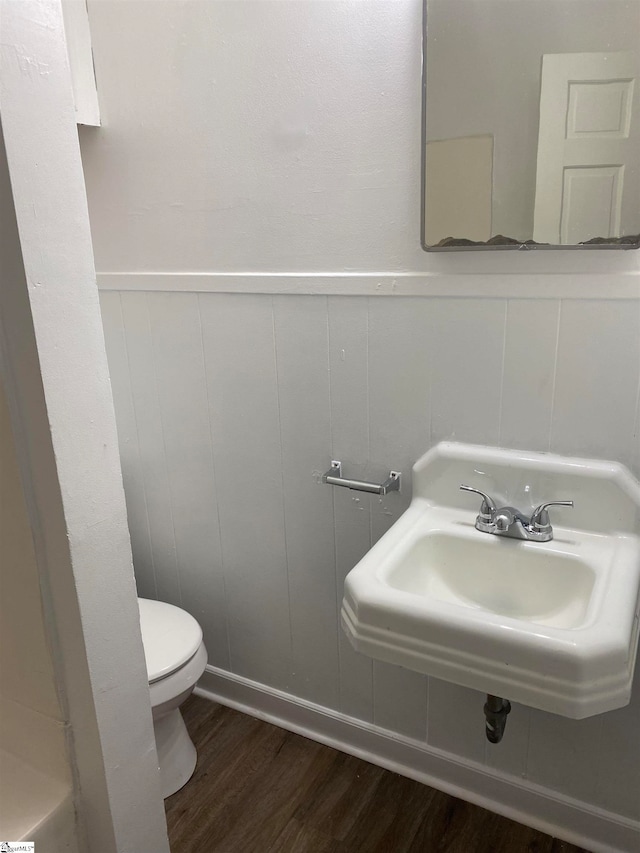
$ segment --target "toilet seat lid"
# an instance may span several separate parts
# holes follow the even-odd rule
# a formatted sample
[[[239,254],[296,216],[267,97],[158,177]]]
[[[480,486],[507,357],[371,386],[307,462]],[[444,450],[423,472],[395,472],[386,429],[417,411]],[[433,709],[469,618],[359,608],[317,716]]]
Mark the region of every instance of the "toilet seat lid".
[[[187,612],[173,605],[163,602],[139,598],[140,622],[149,683],[156,681],[173,673],[193,657],[202,642],[202,631],[197,621]]]

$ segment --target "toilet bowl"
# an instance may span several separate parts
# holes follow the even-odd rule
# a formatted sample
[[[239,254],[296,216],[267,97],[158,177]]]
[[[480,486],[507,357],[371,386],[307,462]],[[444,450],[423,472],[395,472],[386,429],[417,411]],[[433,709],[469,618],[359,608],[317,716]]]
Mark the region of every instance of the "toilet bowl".
[[[179,708],[192,692],[207,663],[207,653],[202,638],[202,631],[197,621],[185,611],[167,603],[138,598],[141,630],[147,669],[156,743],[163,795],[166,798],[183,787],[193,774],[196,764],[196,749],[188,733]]]

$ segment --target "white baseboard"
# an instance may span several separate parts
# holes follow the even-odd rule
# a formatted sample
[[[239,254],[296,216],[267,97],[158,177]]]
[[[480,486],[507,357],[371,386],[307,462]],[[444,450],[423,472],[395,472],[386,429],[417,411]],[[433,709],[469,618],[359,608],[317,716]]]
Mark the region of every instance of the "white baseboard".
[[[592,806],[517,777],[511,776],[403,736],[208,665],[195,693],[393,771],[596,853],[637,853],[640,848],[640,823]]]

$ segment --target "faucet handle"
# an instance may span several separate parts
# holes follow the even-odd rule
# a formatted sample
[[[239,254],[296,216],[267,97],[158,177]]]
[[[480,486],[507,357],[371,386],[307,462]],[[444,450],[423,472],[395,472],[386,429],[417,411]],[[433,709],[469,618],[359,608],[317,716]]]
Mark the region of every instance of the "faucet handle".
[[[461,484],[459,489],[471,492],[480,495],[483,499],[480,510],[480,516],[482,521],[488,522],[492,521],[492,517],[496,510],[496,506],[494,500],[487,494],[473,487],[467,485]]]
[[[550,506],[564,506],[573,507],[575,503],[571,500],[566,501],[550,501],[539,505],[532,513],[530,521],[530,526],[533,531],[539,533],[550,533],[552,530],[547,509]]]

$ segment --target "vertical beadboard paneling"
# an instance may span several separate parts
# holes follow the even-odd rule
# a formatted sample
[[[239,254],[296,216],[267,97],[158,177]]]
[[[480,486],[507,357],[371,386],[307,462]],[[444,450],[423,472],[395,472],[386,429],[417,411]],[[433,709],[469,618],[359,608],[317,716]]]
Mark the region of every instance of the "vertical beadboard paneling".
[[[369,429],[368,414],[368,320],[365,299],[332,297],[328,299],[332,458],[340,459],[344,464],[346,476],[366,477],[368,461]],[[343,488],[331,487],[334,506],[337,606],[339,612],[343,595],[344,577],[370,548],[370,498],[367,494],[353,492]],[[340,708],[344,713],[368,721],[373,721],[372,686],[372,660],[354,651],[341,628],[338,633],[340,676]]]
[[[430,745],[473,761],[483,762],[487,746],[483,708],[486,698],[483,693],[430,677],[429,684],[428,709],[428,741]]]
[[[404,472],[430,445],[444,438],[544,449],[579,454],[602,455],[640,466],[640,302],[512,301],[499,300],[434,298],[389,300],[354,297],[271,296],[214,294],[121,294],[103,294],[104,321],[113,382],[137,575],[142,594],[153,594],[155,562],[161,598],[179,603],[179,580],[187,609],[189,596],[226,605],[232,671],[409,736],[428,739],[430,745],[637,820],[638,783],[637,692],[630,707],[586,721],[573,721],[514,705],[503,743],[490,746],[484,737],[483,694],[433,679],[427,679],[354,653],[337,621],[345,575],[403,511],[411,495],[407,475],[404,494],[379,498],[319,484],[316,480],[331,458],[342,458],[347,475],[375,479],[397,466]],[[214,502],[220,515],[220,544],[227,598],[208,589],[207,559],[217,583],[220,561],[214,540],[198,543]],[[202,304],[202,343],[198,336],[194,304]],[[213,436],[213,464],[204,454]]]
[[[630,705],[623,708],[607,713],[605,717],[597,764],[597,782],[594,800],[597,805],[603,808],[623,815],[635,821],[640,821],[640,735],[639,731],[640,709],[640,667],[636,666],[634,687]]]
[[[348,490],[334,488],[334,510],[337,600],[335,610],[339,613],[343,596],[344,579],[349,572],[370,548],[370,514],[368,510],[368,496],[358,497]],[[367,722],[373,722],[373,663],[372,659],[355,651],[351,645],[340,624],[338,630],[340,710],[344,713]]]
[[[332,488],[319,482],[319,475],[328,464],[331,452],[330,403],[328,357],[328,322],[326,297],[275,297],[273,302],[276,343],[277,374],[281,432],[286,543],[290,598],[293,668],[291,688],[296,695],[334,708],[338,708],[338,655],[334,534]]]
[[[369,406],[371,466],[376,479],[383,479],[390,469],[402,470],[404,478],[402,492],[371,498],[371,518],[372,542],[377,541],[407,508],[411,497],[411,464],[428,449],[430,441],[429,428],[429,346],[430,318],[428,301],[417,299],[392,300],[390,304],[378,299],[369,299]],[[427,694],[427,678],[421,674],[382,662],[374,661],[374,722],[383,727],[419,739],[426,738]]]
[[[507,317],[501,415],[500,446],[548,452],[549,447],[559,312],[559,302],[554,300],[510,300],[507,305]]]
[[[411,467],[418,457],[428,449],[430,444],[430,376],[431,300],[407,299],[398,300],[369,299],[369,383],[370,449],[372,461],[381,466],[401,470],[406,477],[399,503],[403,511],[408,505],[411,496],[410,479]]]
[[[134,405],[131,389],[131,380],[125,335],[120,292],[100,292],[100,302],[118,433],[119,445],[136,582],[139,597],[157,598],[157,594],[145,490]]]
[[[498,444],[504,343],[506,301],[494,299],[443,299],[432,299],[431,370],[431,436],[433,444],[446,439],[492,445]]]
[[[527,776],[534,782],[587,802],[593,802],[597,781],[598,760],[608,721],[608,714],[594,716],[583,720],[574,720],[532,709],[531,714],[530,740],[527,761]]]
[[[640,364],[640,303],[636,301],[586,301],[566,301],[562,302],[551,441],[551,451],[578,456],[613,458],[627,465],[633,465],[635,450],[633,434]]]
[[[373,660],[373,693],[374,723],[382,727],[422,741],[427,738],[427,710],[429,679],[424,675],[408,669],[381,661]],[[371,510],[371,539],[374,544],[390,528],[396,519],[396,511],[384,512],[384,502],[390,502],[391,496],[387,498],[373,498],[373,502],[380,502],[382,511]]]
[[[281,689],[288,689],[291,666],[291,642],[287,569],[284,526],[282,467],[272,304],[271,297],[221,294],[200,296],[200,304],[211,422],[215,438],[214,457],[226,594],[231,667],[234,672]]]
[[[368,354],[369,338],[367,300],[356,297],[329,297],[328,302],[330,357],[332,447],[334,458],[339,458],[347,467],[346,476],[368,477],[369,453],[369,377]]]
[[[141,467],[146,499],[158,599],[180,606],[181,602],[169,484],[166,463],[165,444],[158,395],[158,378],[154,360],[146,293],[121,293],[126,343],[129,360],[131,388],[139,437]]]
[[[198,620],[203,629],[210,663],[229,668],[224,585],[221,556],[217,496],[215,486],[204,361],[197,294],[153,293],[147,297],[158,386],[158,394],[164,439],[182,602],[182,606]]]
[[[503,740],[498,744],[486,743],[485,752],[485,762],[487,766],[515,776],[526,777],[527,758],[529,750],[530,726],[531,709],[523,705],[512,703],[512,709],[507,721],[507,726]]]
[[[381,661],[374,661],[373,680],[374,723],[383,728],[425,742],[427,735],[427,710],[429,686],[429,677],[413,671]]]
[[[640,376],[639,374],[638,383],[638,387],[636,408],[635,421],[632,440],[635,448],[632,460],[632,470],[636,477],[640,480]]]

